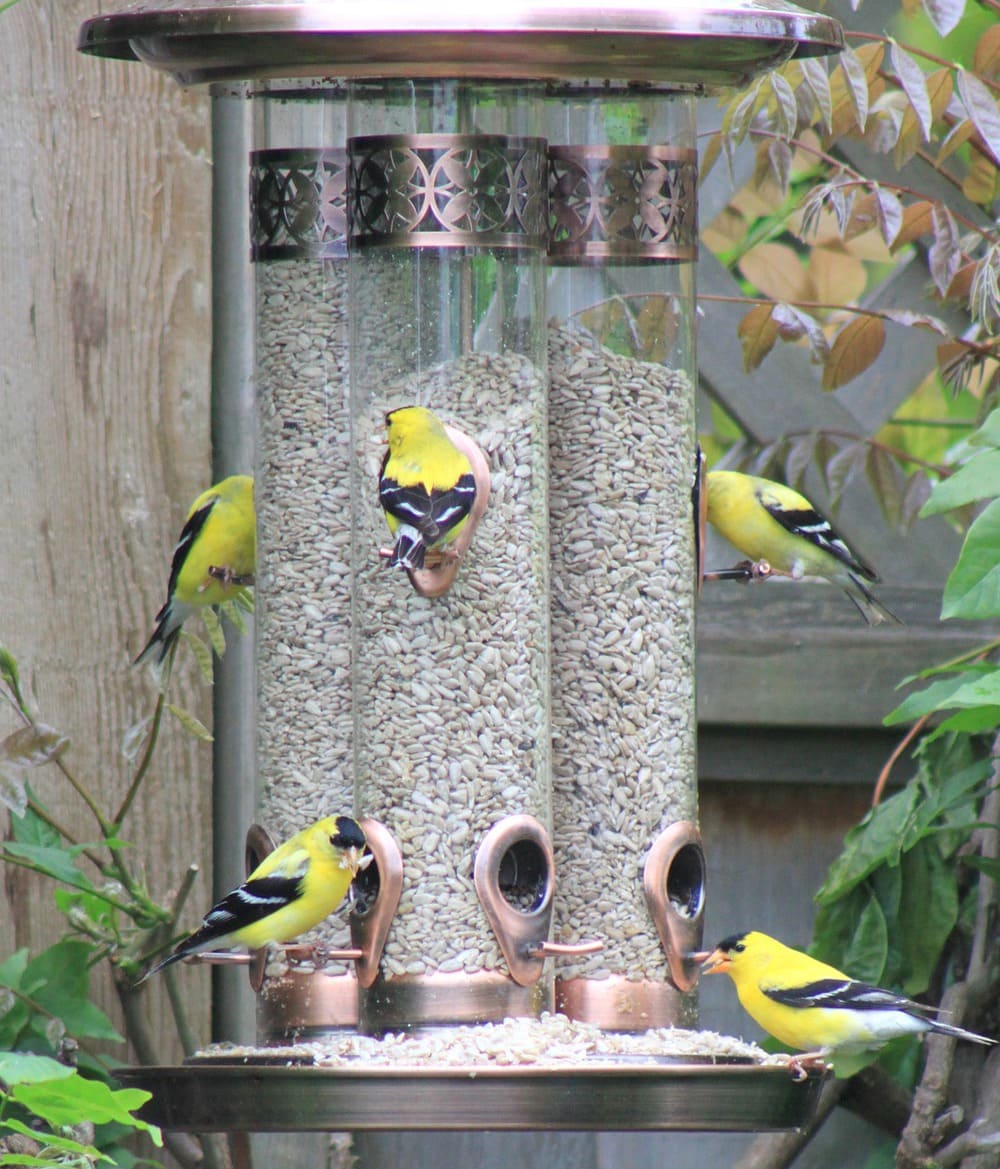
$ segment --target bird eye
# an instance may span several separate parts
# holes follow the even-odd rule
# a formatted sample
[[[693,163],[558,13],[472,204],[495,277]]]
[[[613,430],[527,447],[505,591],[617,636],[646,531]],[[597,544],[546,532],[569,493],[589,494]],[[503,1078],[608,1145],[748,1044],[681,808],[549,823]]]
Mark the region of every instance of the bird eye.
[[[735,951],[741,953],[745,951],[745,943],[741,942],[737,942],[734,947]]]

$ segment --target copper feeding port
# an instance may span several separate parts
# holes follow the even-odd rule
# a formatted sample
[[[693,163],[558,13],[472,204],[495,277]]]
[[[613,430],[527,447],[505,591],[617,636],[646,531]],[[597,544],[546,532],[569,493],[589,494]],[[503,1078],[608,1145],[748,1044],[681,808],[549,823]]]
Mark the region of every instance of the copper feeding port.
[[[532,986],[541,976],[546,958],[566,951],[548,940],[552,914],[554,856],[548,833],[538,820],[525,813],[501,819],[486,833],[476,853],[473,876],[476,891],[508,966],[511,978],[521,986]]]
[[[696,825],[688,821],[680,821],[663,830],[653,843],[644,865],[643,882],[646,901],[668,961],[671,980],[680,992],[691,990],[697,980],[696,969],[690,958],[691,953],[699,950],[702,938],[705,897],[705,860],[700,833]]]
[[[363,987],[370,987],[376,979],[382,954],[392,921],[398,907],[403,885],[403,864],[401,852],[393,836],[383,824],[371,818],[361,818],[359,823],[365,835],[368,850],[372,857],[371,863],[358,873],[354,881],[354,904],[349,921],[352,941],[359,951],[356,964],[358,983]]]

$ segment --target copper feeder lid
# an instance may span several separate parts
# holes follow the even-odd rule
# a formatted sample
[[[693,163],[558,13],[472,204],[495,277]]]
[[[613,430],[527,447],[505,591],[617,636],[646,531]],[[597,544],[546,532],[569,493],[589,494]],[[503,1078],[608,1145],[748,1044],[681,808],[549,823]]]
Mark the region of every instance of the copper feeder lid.
[[[99,56],[142,61],[173,74],[181,84],[306,77],[457,78],[557,81],[597,78],[630,83],[662,84],[694,91],[745,84],[750,78],[795,56],[821,56],[843,49],[843,29],[836,19],[777,0],[577,0],[573,3],[500,0],[477,8],[462,0],[438,0],[418,6],[410,0],[370,0],[366,3],[239,0],[142,0],[117,13],[95,16],[81,26],[78,49]]]

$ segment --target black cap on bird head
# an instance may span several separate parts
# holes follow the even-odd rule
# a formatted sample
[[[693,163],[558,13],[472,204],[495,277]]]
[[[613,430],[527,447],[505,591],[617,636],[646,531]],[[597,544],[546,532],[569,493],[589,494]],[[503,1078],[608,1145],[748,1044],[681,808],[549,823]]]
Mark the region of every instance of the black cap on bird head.
[[[728,954],[734,951],[740,952],[745,948],[743,943],[748,931],[730,935],[717,944],[716,950]]]
[[[363,831],[356,821],[349,817],[339,816],[336,820],[336,832],[330,837],[330,841],[333,846],[340,849],[356,848],[361,849],[365,847],[366,841]]]

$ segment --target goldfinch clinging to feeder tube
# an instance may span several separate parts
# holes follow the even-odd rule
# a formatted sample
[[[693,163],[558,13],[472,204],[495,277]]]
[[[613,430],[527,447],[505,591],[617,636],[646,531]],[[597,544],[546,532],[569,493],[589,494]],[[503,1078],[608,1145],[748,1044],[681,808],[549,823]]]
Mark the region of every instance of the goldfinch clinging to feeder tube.
[[[797,580],[809,577],[819,577],[842,586],[868,624],[877,625],[888,619],[900,620],[875,597],[862,581],[878,582],[877,573],[854,554],[828,521],[802,495],[785,485],[759,477],[732,471],[712,471],[707,474],[707,519],[725,539],[754,562],[765,562],[770,572],[787,575]]]
[[[423,569],[427,550],[434,549],[445,551],[458,535],[471,512],[476,496],[476,485],[470,460],[452,442],[439,419],[428,408],[409,406],[390,411],[386,416],[389,448],[381,465],[379,479],[379,498],[395,543],[388,565],[413,570]]]
[[[808,1053],[791,1059],[790,1066],[801,1074],[807,1065],[830,1059],[838,1075],[849,1075],[869,1061],[871,1054],[895,1036],[932,1031],[989,1046],[997,1041],[933,1018],[934,1009],[916,1003],[900,995],[852,979],[835,968],[787,946],[763,933],[752,931],[725,938],[709,955],[700,955],[703,973],[726,972],[734,982],[742,1007],[765,1030],[785,1045]]]
[[[256,553],[256,527],[252,476],[236,475],[224,479],[201,494],[192,505],[174,550],[165,603],[156,615],[156,627],[146,646],[134,661],[137,665],[156,654],[156,662],[162,662],[179,633],[184,620],[199,606],[216,604],[232,599],[254,580]]]
[[[201,927],[176,946],[172,954],[152,968],[141,980],[186,957],[211,948],[255,950],[272,943],[288,942],[322,922],[343,900],[355,875],[371,861],[371,854],[365,854],[365,835],[355,820],[345,816],[330,816],[311,825],[268,854],[243,884],[217,903],[204,918]]]

